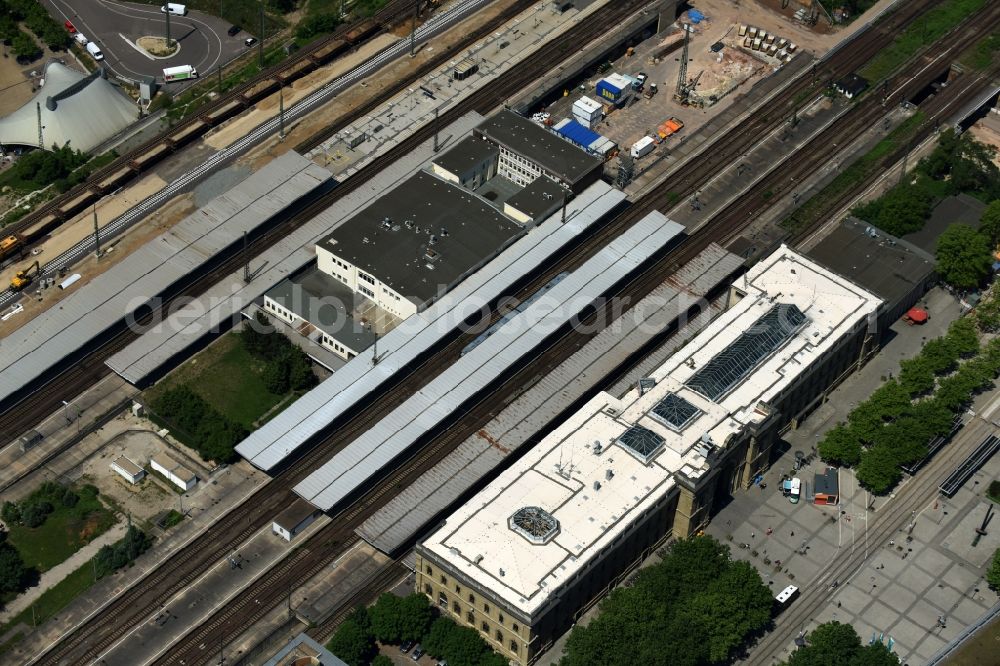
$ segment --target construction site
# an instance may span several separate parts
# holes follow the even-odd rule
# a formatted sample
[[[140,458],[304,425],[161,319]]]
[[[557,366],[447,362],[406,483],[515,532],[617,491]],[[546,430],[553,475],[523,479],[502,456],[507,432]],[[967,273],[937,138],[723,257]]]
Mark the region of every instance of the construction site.
[[[608,177],[613,177],[617,167],[616,155],[628,155],[639,164],[654,162],[722,111],[757,82],[776,73],[802,51],[821,57],[835,42],[835,34],[831,34],[831,20],[817,3],[750,3],[743,6],[727,0],[711,0],[681,13],[672,28],[654,35],[645,25],[607,54],[546,97],[534,100],[529,109],[537,122],[543,123],[608,160]]]

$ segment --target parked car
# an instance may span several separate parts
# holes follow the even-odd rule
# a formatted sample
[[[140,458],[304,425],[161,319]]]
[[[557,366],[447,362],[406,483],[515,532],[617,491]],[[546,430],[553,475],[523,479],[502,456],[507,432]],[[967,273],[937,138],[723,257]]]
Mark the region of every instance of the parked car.
[[[64,24],[65,27],[70,34],[73,34],[77,32],[76,28],[75,27],[71,21],[67,20],[66,20]]]
[[[414,645],[414,641],[407,640],[402,643],[399,647],[401,653],[406,654],[412,649]]]
[[[245,47],[249,48],[256,44],[258,40],[253,37],[249,37],[244,40]]]
[[[425,651],[419,643],[414,648],[411,657],[412,661],[418,661],[425,653]]]
[[[241,31],[241,27],[237,25],[232,25],[228,30],[228,35],[232,37],[236,35]]]
[[[82,45],[87,45],[89,41],[84,34],[78,32],[73,35],[73,39],[77,42]]]
[[[436,666],[448,666],[448,662],[445,660],[441,660],[437,662]]]

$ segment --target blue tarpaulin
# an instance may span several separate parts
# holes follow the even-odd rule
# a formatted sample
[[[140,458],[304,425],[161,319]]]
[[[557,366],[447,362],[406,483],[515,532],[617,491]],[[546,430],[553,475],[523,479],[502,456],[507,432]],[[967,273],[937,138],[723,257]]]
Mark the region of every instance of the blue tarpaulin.
[[[602,137],[598,133],[594,132],[575,121],[571,121],[556,129],[557,132],[571,141],[585,148],[597,141]]]
[[[689,19],[693,24],[697,24],[701,22],[705,17],[703,13],[696,9],[691,9],[689,12]]]

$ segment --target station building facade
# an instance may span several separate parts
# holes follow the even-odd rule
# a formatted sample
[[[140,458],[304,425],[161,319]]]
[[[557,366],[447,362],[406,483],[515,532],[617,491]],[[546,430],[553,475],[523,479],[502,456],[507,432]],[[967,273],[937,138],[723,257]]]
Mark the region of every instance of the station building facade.
[[[767,468],[780,432],[812,406],[818,396],[867,357],[875,342],[880,298],[784,246],[756,265],[731,287],[726,310],[638,385],[621,397],[599,393],[420,542],[416,549],[416,587],[455,620],[480,631],[493,648],[517,664],[532,664],[578,617],[664,540],[689,536],[707,524],[716,501],[749,484]]]

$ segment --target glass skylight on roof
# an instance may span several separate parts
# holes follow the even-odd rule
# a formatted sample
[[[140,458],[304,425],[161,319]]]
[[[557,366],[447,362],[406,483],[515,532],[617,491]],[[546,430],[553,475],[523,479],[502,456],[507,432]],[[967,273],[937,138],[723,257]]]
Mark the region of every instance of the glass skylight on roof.
[[[624,449],[643,463],[648,464],[664,445],[666,441],[654,432],[644,427],[636,425],[630,427],[618,437],[617,442]]]
[[[697,416],[701,414],[701,410],[683,398],[673,393],[669,393],[653,407],[650,413],[654,418],[675,431],[681,431]]]
[[[549,542],[558,532],[559,528],[558,520],[548,512],[538,506],[527,506],[519,509],[509,517],[508,522],[509,528],[518,533],[530,542],[534,544],[542,545]]]
[[[747,376],[752,370],[789,340],[809,319],[795,305],[779,303],[758,319],[752,326],[689,378],[686,385],[711,399],[716,401]]]

